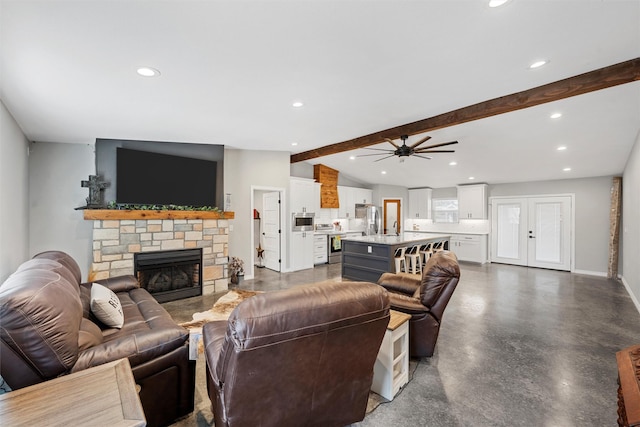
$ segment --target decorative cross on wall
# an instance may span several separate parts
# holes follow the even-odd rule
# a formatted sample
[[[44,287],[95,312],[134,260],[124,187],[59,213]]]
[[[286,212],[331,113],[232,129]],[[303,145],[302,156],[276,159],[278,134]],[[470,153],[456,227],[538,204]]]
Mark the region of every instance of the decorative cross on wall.
[[[109,186],[109,183],[101,180],[99,176],[95,175],[89,175],[89,179],[81,181],[81,186],[89,188],[89,196],[90,197],[86,198],[87,204],[86,208],[97,208],[104,207],[103,199],[102,195],[103,190]]]

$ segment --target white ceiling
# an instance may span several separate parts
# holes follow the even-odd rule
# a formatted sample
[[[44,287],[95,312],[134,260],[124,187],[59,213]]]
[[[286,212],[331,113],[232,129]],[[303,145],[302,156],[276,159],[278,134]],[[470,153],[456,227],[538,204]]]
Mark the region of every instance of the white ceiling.
[[[231,148],[300,152],[376,132],[632,59],[640,56],[640,0],[514,0],[499,8],[488,8],[488,0],[359,1],[355,0],[227,1],[60,1],[0,0],[0,97],[30,140],[45,142],[92,143],[98,138],[131,139],[223,144]],[[640,127],[640,81],[432,132],[429,144],[457,140],[456,154],[435,154],[432,160],[409,158],[402,164],[395,158],[374,162],[376,156],[349,160],[350,155],[372,153],[364,149],[314,159],[353,179],[372,184],[443,187],[469,182],[470,175],[478,182],[499,183],[621,174]],[[142,78],[134,70],[143,65],[160,69],[160,78]],[[550,59],[550,64],[530,71],[528,65],[536,59]],[[306,105],[296,110],[290,104],[299,99]],[[549,119],[551,112],[563,112],[561,119]],[[555,151],[558,145],[568,146],[564,152]]]

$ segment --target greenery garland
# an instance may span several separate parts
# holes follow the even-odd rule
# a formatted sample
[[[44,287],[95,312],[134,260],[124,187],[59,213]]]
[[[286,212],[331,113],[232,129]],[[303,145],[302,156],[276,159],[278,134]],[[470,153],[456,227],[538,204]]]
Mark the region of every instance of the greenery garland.
[[[175,205],[171,204],[167,205],[149,204],[150,205],[128,204],[119,204],[114,201],[110,201],[107,205],[107,209],[122,210],[143,210],[166,211],[200,211],[223,212],[222,210],[217,207],[205,206],[196,206],[198,207],[191,206]]]

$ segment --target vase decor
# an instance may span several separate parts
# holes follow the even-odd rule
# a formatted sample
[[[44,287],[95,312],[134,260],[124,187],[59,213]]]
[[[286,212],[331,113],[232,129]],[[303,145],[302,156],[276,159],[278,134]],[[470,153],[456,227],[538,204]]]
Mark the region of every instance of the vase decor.
[[[244,262],[240,258],[236,257],[231,257],[228,265],[229,271],[230,283],[237,285],[239,282],[239,276],[242,276],[244,273]]]
[[[227,211],[231,211],[231,193],[226,193],[225,196],[224,210]]]

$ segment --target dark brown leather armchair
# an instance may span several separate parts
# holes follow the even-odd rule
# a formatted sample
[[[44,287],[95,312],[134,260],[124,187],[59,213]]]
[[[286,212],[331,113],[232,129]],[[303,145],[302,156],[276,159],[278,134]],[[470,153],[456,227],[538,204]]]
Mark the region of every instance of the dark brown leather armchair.
[[[359,282],[343,282],[324,285],[307,286],[257,295],[241,303],[232,313],[228,322],[211,322],[204,325],[203,336],[207,366],[207,384],[216,426],[342,426],[363,420],[373,377],[373,368],[389,319],[389,303],[386,291],[373,283]]]
[[[0,373],[12,389],[18,389],[64,375],[123,358],[128,358],[137,384],[141,386],[139,394],[149,427],[166,425],[194,410],[195,362],[189,360],[188,343],[188,331],[176,324],[169,315],[146,290],[141,289],[133,276],[124,276],[96,281],[112,290],[120,300],[125,320],[121,329],[112,329],[101,324],[90,311],[91,283],[80,283],[80,269],[72,257],[63,252],[49,251],[38,255],[21,265],[0,287]]]
[[[378,280],[378,284],[385,288],[389,293],[391,309],[410,314],[409,327],[410,357],[429,357],[433,355],[444,311],[449,300],[459,281],[460,271],[456,255],[449,251],[441,251],[433,254],[423,269],[423,274],[421,280],[405,274],[384,273]]]

